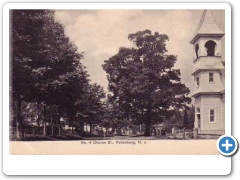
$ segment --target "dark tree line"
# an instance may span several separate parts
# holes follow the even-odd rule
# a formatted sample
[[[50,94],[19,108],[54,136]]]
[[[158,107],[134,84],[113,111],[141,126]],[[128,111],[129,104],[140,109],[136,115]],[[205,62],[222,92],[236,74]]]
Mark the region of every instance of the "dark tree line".
[[[64,32],[63,26],[54,20],[54,11],[48,10],[12,10],[10,20],[10,64],[11,62],[10,70],[11,74],[10,91],[12,95],[11,100],[11,105],[12,114],[16,128],[17,138],[23,137],[24,137],[24,129],[28,119],[35,119],[39,129],[41,123],[43,128],[43,135],[46,135],[46,121],[50,119],[52,127],[52,134],[55,126],[59,128],[59,134],[61,134],[61,127],[60,118],[65,116],[68,120],[72,127],[83,123],[82,119],[88,117],[89,123],[97,121],[102,113],[102,103],[101,99],[106,97],[102,87],[96,84],[91,84],[89,77],[85,68],[80,61],[83,59],[83,53],[79,53],[75,44],[71,42]]]

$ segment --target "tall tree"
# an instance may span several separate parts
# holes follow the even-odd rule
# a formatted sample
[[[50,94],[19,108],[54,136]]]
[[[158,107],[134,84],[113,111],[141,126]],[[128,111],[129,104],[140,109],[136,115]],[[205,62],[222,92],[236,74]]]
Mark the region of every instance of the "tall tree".
[[[71,98],[65,95],[71,94],[67,91],[72,91],[74,95],[81,93],[81,88],[73,85],[85,82],[87,77],[86,72],[80,61],[83,57],[83,53],[78,53],[77,48],[66,36],[62,25],[55,21],[54,16],[54,11],[48,10],[13,10],[11,13],[11,27],[10,31],[11,39],[11,57],[10,61],[12,64],[11,68],[12,78],[11,91],[13,95],[13,99],[17,102],[17,124],[22,124],[22,136],[24,135],[23,126],[23,121],[21,117],[21,107],[22,101],[31,102],[35,102],[38,104],[42,104],[45,106],[57,105],[58,107],[62,107],[62,104],[70,101],[77,97],[72,95]],[[47,115],[44,116],[43,124],[45,124]],[[63,100],[59,100],[61,95]],[[43,134],[47,134],[45,130]]]
[[[124,110],[124,116],[128,119],[133,119],[136,121],[144,122],[146,126],[145,136],[150,135],[150,129],[152,124],[162,122],[165,115],[169,114],[170,108],[180,108],[186,105],[191,100],[188,96],[189,90],[180,80],[180,70],[172,68],[177,60],[177,56],[165,54],[167,53],[166,45],[166,41],[168,41],[168,36],[164,34],[160,34],[156,31],[153,35],[149,29],[144,31],[140,31],[134,34],[129,34],[128,39],[134,43],[135,47],[131,48],[121,48],[117,54],[105,61],[103,68],[106,71],[109,82],[109,90],[113,93],[113,97],[116,101]]]
[[[88,93],[85,94],[85,99],[86,101],[82,107],[84,108],[84,114],[88,116],[88,121],[85,122],[90,124],[90,133],[92,133],[93,129],[93,124],[99,124],[104,114],[104,105],[105,91],[104,93],[103,87],[95,83],[89,85]]]
[[[105,127],[108,128],[112,128],[113,133],[115,130],[116,129],[125,127],[134,124],[133,119],[129,118],[129,119],[126,118],[125,113],[125,109],[122,108],[118,102],[114,99],[112,95],[108,94],[104,108],[104,113],[100,124]],[[130,113],[129,114],[130,116]]]
[[[44,56],[45,52],[43,48],[40,47],[44,45],[41,43],[43,32],[43,28],[46,23],[53,19],[53,11],[37,10],[12,10],[11,13],[10,38],[10,59],[10,65],[11,63],[10,69],[12,80],[11,84],[12,90],[13,100],[17,102],[17,137],[20,138],[19,131],[19,123],[21,126],[22,132],[22,136],[24,135],[23,126],[23,121],[21,115],[21,109],[22,101],[29,101],[32,95],[32,90],[34,87],[34,80],[32,63],[38,64],[45,60]]]
[[[77,119],[77,113],[83,113],[84,109],[82,106],[87,103],[89,102],[85,101],[89,87],[89,84],[88,75],[81,64],[79,64],[79,67],[75,69],[75,71],[71,73],[66,74],[62,77],[61,82],[64,82],[64,84],[58,86],[61,86],[53,90],[56,92],[54,96],[55,102],[58,106],[59,113],[60,111],[61,113],[60,117],[64,114],[68,116],[68,120],[71,127],[72,125],[72,131],[74,134],[73,128],[75,125]]]

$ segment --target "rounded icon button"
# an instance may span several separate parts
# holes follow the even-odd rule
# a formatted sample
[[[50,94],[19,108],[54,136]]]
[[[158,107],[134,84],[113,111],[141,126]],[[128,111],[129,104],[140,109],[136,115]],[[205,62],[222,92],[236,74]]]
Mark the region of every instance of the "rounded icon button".
[[[233,155],[236,151],[238,147],[238,143],[236,139],[232,136],[224,135],[220,137],[217,142],[217,148],[219,152],[220,153],[225,156],[229,156]]]

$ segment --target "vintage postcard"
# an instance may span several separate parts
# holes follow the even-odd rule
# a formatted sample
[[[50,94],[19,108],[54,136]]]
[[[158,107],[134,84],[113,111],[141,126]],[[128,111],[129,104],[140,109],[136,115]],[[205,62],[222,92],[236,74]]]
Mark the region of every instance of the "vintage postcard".
[[[77,155],[115,155],[119,157],[123,155],[172,155],[196,155],[201,158],[216,159],[208,164],[210,166],[220,161],[226,161],[226,165],[232,162],[220,155],[216,146],[217,139],[222,135],[231,134],[231,122],[227,122],[225,117],[231,117],[231,56],[230,52],[231,38],[231,10],[228,4],[187,4],[183,6],[176,4],[143,3],[131,4],[126,8],[123,3],[101,3],[92,7],[93,3],[80,3],[75,5],[71,4],[63,4],[37,5],[29,4],[25,8],[19,4],[6,4],[4,17],[8,19],[6,33],[9,39],[5,55],[8,59],[9,77],[8,97],[9,107],[8,121],[4,122],[8,137],[8,155],[13,158],[17,155],[71,155],[71,159]],[[215,171],[211,173],[225,173],[228,169],[223,172]],[[171,158],[175,156],[163,156]]]

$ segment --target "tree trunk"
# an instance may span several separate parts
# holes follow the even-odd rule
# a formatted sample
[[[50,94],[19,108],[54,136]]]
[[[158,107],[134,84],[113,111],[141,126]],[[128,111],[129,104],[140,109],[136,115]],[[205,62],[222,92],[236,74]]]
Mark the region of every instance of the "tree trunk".
[[[57,133],[58,125],[58,120],[59,118],[57,114],[56,117],[54,119],[54,126],[55,124],[54,128],[55,134],[54,135],[58,134]]]
[[[82,133],[82,123],[80,119],[78,119],[78,123],[79,125],[78,129],[79,131],[77,132]]]
[[[115,127],[112,127],[112,132],[111,130],[112,135],[115,135]]]
[[[53,114],[51,112],[51,135],[54,136],[54,131],[53,118]]]
[[[21,133],[23,139],[24,137],[24,132],[25,128],[22,118],[20,118],[21,120]]]
[[[62,135],[61,123],[60,122],[60,117],[58,118],[59,120],[59,124],[58,122],[59,128],[59,135]]]
[[[81,125],[81,132],[84,133],[84,122],[82,122]]]
[[[44,115],[43,128],[43,135],[46,136],[46,105],[44,105]]]
[[[146,129],[144,135],[145,136],[150,136],[151,134],[151,124],[150,123],[146,123]]]
[[[37,123],[37,132],[39,136],[40,134],[40,118],[38,116]]]
[[[35,135],[35,128],[33,124],[32,126],[32,133],[34,137]]]
[[[21,121],[21,100],[20,95],[18,95],[17,100],[17,113],[16,128],[16,138],[19,139],[20,139],[20,131],[19,133],[20,127],[19,125]]]
[[[72,134],[74,134],[74,124],[75,120],[73,115],[71,119],[72,119],[72,125],[71,123],[72,127]]]
[[[60,123],[59,126],[59,135],[62,135],[62,129]]]
[[[92,123],[88,124],[90,125],[90,134],[92,134],[93,128],[92,126],[94,125]]]
[[[145,115],[146,115],[144,121],[145,119],[145,123],[146,127],[144,135],[146,136],[150,136],[151,134],[151,127],[152,115],[151,110],[152,112],[151,104],[152,106],[151,99],[151,95],[150,97],[151,92],[150,85],[148,88],[148,97],[149,95],[148,100],[148,104],[147,111]],[[151,82],[150,78],[149,81]]]
[[[145,121],[146,128],[145,131],[144,136],[150,136],[151,134],[151,120],[152,122],[151,117],[151,110],[148,110],[146,114]]]
[[[37,103],[38,114],[37,121],[37,132],[39,136],[40,134],[40,112],[39,103]]]
[[[80,129],[80,133],[83,133],[84,131],[84,123],[81,119],[79,125],[80,123],[79,131]]]

